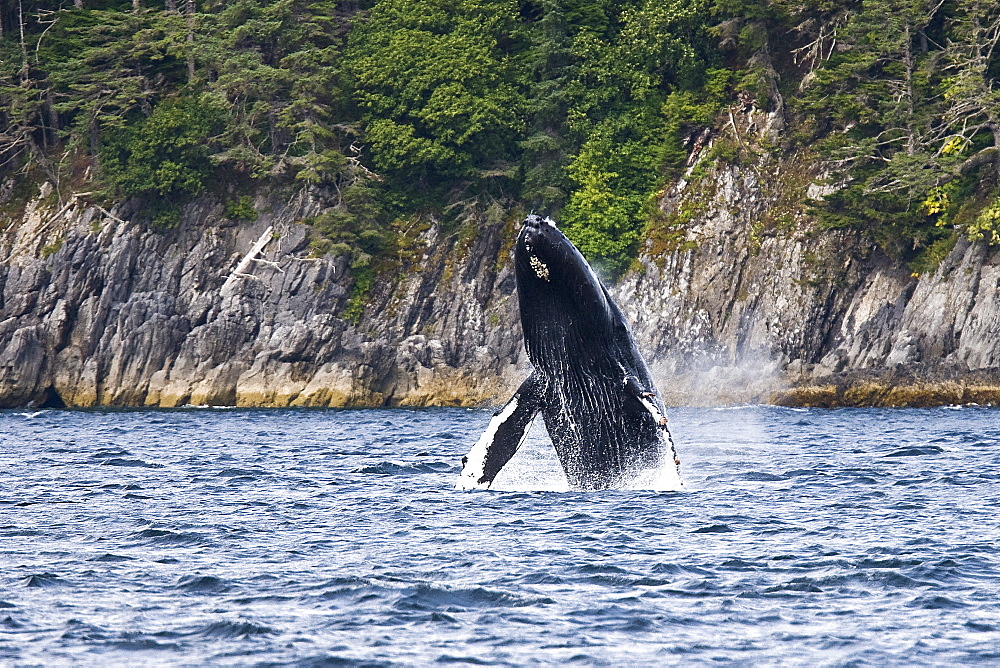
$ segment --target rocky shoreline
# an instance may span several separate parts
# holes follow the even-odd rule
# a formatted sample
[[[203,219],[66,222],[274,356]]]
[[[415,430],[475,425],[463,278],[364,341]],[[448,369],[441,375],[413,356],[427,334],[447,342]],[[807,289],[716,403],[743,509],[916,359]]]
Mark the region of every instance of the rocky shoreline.
[[[287,201],[274,194],[259,194],[254,203],[260,217],[249,225],[225,219],[223,203],[206,196],[186,206],[180,228],[161,234],[129,220],[133,213],[127,203],[110,211],[83,203],[60,207],[45,204],[45,190],[16,220],[6,222],[0,241],[0,406],[176,406],[187,405],[290,406],[467,405],[490,401],[518,361],[520,338],[516,328],[488,326],[487,320],[509,322],[516,319],[512,281],[497,259],[508,220],[486,221],[480,233],[457,249],[458,239],[432,223],[415,241],[415,256],[375,282],[356,321],[344,314],[352,299],[353,278],[343,257],[312,257],[309,227],[300,221],[323,210],[323,195],[303,190]],[[242,273],[235,271],[254,244],[264,241],[263,249]]]
[[[0,283],[0,406],[175,406],[189,405],[282,406],[472,406],[502,402],[526,375],[509,252],[520,212],[491,207],[456,229],[429,217],[415,220],[407,252],[376,277],[369,291],[359,294],[345,257],[315,255],[305,220],[330,208],[322,191],[307,189],[289,194],[262,188],[254,198],[255,222],[227,220],[223,200],[207,196],[185,205],[180,227],[161,234],[132,219],[135,212],[127,201],[110,210],[72,198],[60,204],[46,187],[23,208],[0,201]],[[824,193],[819,168],[800,155],[760,156],[758,165],[709,164],[697,180],[679,180],[663,192],[660,219],[634,267],[612,289],[669,405],[768,403],[792,406],[921,406],[1000,403],[1000,248],[960,240],[936,270],[919,277],[851,231],[818,229],[802,203]],[[736,119],[745,141],[769,130],[768,116],[751,110]],[[258,256],[246,261],[254,244],[264,244]],[[1,200],[16,189],[6,183]]]
[[[965,369],[941,369],[930,371],[917,365],[901,366],[890,370],[841,372],[773,394],[767,402],[783,406],[833,408],[846,407],[905,407],[922,408],[952,405],[1000,406],[1000,368],[971,370]]]

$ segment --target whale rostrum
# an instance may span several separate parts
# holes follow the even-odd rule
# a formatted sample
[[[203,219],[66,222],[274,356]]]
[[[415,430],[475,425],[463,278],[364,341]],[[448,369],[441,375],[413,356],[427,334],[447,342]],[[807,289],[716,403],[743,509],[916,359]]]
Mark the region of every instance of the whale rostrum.
[[[654,489],[683,489],[675,447],[667,425],[665,407],[645,362],[639,353],[623,314],[585,258],[551,220],[530,214],[523,223],[514,248],[514,266],[526,355],[534,368],[512,397],[492,418],[484,433],[464,459],[457,489],[487,489],[522,444],[534,416],[540,411],[571,490],[592,490],[638,486]]]

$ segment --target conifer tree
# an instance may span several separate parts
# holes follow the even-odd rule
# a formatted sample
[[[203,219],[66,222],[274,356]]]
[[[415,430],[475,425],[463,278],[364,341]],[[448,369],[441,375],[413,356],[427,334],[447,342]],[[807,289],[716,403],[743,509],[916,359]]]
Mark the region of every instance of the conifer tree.
[[[353,28],[346,63],[366,128],[366,138],[376,168],[402,180],[415,181],[426,189],[439,187],[444,179],[474,179],[505,174],[504,163],[513,157],[511,148],[521,136],[524,100],[516,85],[517,68],[499,42],[511,40],[516,27],[516,7],[508,0],[446,2],[442,0],[382,0],[371,11],[369,19]]]

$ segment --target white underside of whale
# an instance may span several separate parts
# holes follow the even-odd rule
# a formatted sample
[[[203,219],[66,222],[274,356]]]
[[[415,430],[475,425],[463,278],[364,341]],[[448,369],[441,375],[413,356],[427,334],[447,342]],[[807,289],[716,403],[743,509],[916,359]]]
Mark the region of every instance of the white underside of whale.
[[[515,473],[519,467],[513,460],[505,469],[509,474],[498,476],[499,484],[494,485],[494,481],[478,482],[485,474],[485,463],[490,448],[493,444],[500,427],[515,414],[518,407],[518,399],[515,395],[501,412],[493,416],[483,434],[467,454],[466,461],[455,485],[456,490],[483,490],[495,488],[505,491],[571,491],[556,459],[551,471],[540,480],[537,475],[519,475]],[[658,465],[640,470],[622,481],[612,489],[624,490],[671,491],[686,491],[677,466],[671,459],[665,459]],[[555,452],[549,439],[544,437],[544,429],[539,428],[539,433],[534,438],[533,449],[544,447],[554,458]],[[671,452],[671,445],[667,439],[665,429],[658,434],[662,442],[661,452]],[[655,420],[659,421],[661,414],[649,401],[641,401]],[[526,429],[518,445],[519,452],[530,431]],[[543,446],[539,437],[543,438],[546,442]]]
[[[501,412],[493,417],[482,435],[466,456],[466,462],[454,488],[461,490],[486,489],[490,488],[490,482],[478,482],[485,474],[485,462],[490,447],[493,443],[499,429],[514,413],[518,406],[518,400],[515,395],[508,403]],[[524,435],[521,440],[523,443]]]

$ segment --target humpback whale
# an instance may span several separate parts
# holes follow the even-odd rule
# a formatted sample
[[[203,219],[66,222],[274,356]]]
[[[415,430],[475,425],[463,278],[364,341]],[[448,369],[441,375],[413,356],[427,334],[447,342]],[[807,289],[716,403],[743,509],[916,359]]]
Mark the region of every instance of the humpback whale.
[[[594,490],[625,487],[635,484],[654,489],[682,489],[674,444],[667,426],[666,410],[647,366],[638,351],[623,314],[585,258],[551,220],[530,214],[521,225],[514,251],[514,268],[525,349],[533,370],[510,399],[492,418],[481,438],[464,458],[457,489],[488,489],[502,468],[518,450],[535,415],[540,411],[571,490]]]

